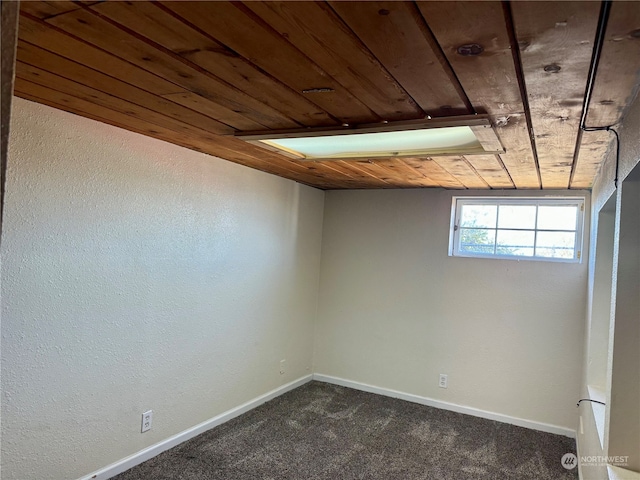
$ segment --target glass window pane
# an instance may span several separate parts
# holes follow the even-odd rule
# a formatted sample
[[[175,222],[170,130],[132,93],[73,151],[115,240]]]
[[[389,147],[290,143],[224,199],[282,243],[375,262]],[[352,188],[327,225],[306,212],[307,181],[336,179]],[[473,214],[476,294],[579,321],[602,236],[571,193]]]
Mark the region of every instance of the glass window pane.
[[[576,223],[578,207],[574,205],[571,206],[540,206],[538,213],[538,221],[537,228],[545,230],[576,230]]]
[[[460,226],[465,227],[495,228],[496,224],[497,210],[497,205],[462,205],[461,212]]]
[[[533,231],[501,230],[499,230],[497,236],[497,246],[496,253],[504,255],[533,256],[535,236]]]
[[[578,261],[576,243],[581,242],[582,232],[576,230],[581,224],[584,213],[579,208],[583,200],[570,198],[506,198],[458,197],[455,212],[459,217],[455,219],[458,232],[451,232],[457,242],[453,254],[459,253],[468,256],[498,256],[546,260],[555,259],[569,261]]]
[[[498,224],[498,228],[532,229],[535,229],[536,213],[536,205],[502,205],[499,207]]]
[[[538,232],[536,248],[536,255],[539,256],[554,258],[574,258],[575,242],[575,233],[561,232]]]
[[[460,242],[459,251],[462,253],[474,253],[493,254],[494,250],[495,236],[495,230],[485,229],[472,229],[462,228],[460,232]]]

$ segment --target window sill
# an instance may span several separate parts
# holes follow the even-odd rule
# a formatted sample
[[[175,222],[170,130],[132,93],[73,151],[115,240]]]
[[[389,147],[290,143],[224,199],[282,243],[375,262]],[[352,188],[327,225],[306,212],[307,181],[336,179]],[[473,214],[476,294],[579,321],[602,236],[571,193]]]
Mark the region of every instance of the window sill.
[[[606,406],[593,402],[589,402],[591,406],[595,421],[597,431],[601,447],[604,451],[604,440],[605,424]],[[596,401],[605,402],[606,397],[604,388],[596,385],[588,385],[589,398]]]
[[[609,480],[640,480],[640,472],[636,472],[619,467],[607,465],[608,476]]]

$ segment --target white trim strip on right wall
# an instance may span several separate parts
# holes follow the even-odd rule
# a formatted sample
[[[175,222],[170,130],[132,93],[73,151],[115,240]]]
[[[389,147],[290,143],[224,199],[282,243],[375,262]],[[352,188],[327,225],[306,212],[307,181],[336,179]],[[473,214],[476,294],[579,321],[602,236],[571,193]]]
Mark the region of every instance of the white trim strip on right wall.
[[[575,430],[559,426],[519,418],[497,413],[451,403],[407,393],[366,384],[345,379],[322,374],[314,373],[313,380],[346,387],[362,391],[399,399],[419,404],[483,418],[513,425],[549,433],[566,436],[572,438],[576,438],[576,434]]]

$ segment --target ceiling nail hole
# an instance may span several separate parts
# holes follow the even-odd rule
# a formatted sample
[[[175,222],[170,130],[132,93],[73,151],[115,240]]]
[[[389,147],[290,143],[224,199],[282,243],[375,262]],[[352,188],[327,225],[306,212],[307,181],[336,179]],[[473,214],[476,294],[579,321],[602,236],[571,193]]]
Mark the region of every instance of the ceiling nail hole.
[[[380,9],[378,12],[378,14],[384,16],[389,15],[390,11],[386,9]]]
[[[640,38],[640,29],[633,30],[635,31],[630,32],[630,36],[633,38]]]
[[[544,71],[550,73],[558,73],[561,69],[561,67],[559,65],[555,64],[552,64],[544,66]]]
[[[480,44],[474,43],[472,44],[466,44],[462,45],[457,48],[457,53],[463,56],[476,56],[481,54],[485,49]]]

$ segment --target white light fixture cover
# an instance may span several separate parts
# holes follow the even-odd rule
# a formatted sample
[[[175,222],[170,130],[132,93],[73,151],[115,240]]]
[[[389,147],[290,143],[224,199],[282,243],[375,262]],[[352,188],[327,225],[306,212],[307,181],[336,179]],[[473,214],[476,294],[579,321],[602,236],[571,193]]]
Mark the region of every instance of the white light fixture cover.
[[[365,125],[338,129],[332,128],[236,133],[237,137],[273,151],[301,160],[325,160],[366,158],[415,157],[451,155],[496,154],[504,151],[487,117],[474,115],[462,117],[443,118],[424,121],[398,122],[379,125]]]

